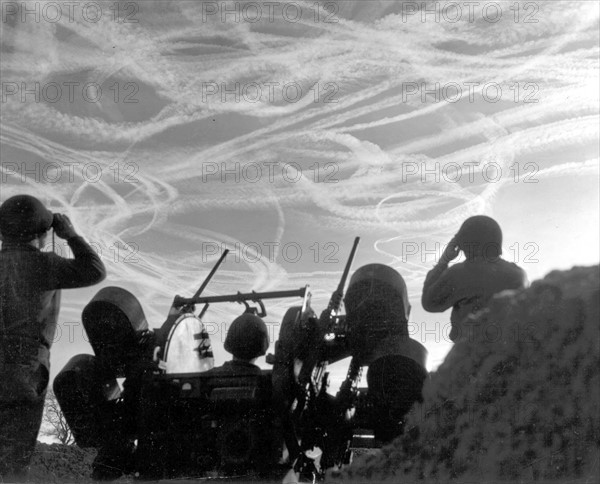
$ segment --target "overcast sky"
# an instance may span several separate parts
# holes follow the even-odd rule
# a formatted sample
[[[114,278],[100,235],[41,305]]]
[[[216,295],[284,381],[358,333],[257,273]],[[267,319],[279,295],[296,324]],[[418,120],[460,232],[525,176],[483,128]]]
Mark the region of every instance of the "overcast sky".
[[[92,289],[64,291],[58,336],[52,354],[53,376],[73,354],[90,351],[78,325],[82,308],[101,286],[120,285],[140,298],[151,327],[161,326],[174,294],[191,295],[226,247],[233,251],[204,294],[294,289],[311,284],[314,308],[320,313],[336,286],[355,235],[362,237],[354,268],[373,261],[391,265],[407,279],[412,307],[411,332],[429,349],[429,369],[437,367],[452,344],[447,339],[449,314],[427,314],[420,305],[421,284],[442,248],[467,216],[484,213],[497,218],[504,231],[504,257],[522,266],[532,281],[555,269],[598,263],[598,161],[599,51],[597,2],[390,2],[386,1],[204,2],[172,1],[112,2],[2,2],[2,109],[1,122],[2,200],[23,191],[38,196],[54,210],[69,214],[79,231],[96,244],[108,269],[108,280]],[[226,324],[243,310],[238,304],[213,305],[206,320]],[[273,329],[287,308],[298,301],[283,300],[267,304]],[[227,359],[220,333],[213,336],[217,365]]]

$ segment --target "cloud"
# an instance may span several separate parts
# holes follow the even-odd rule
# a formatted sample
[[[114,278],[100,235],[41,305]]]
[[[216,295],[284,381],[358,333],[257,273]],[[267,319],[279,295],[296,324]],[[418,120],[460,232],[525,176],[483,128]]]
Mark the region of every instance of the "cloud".
[[[214,293],[292,288],[310,283],[326,305],[326,294],[335,287],[343,259],[334,267],[315,260],[314,244],[335,240],[342,249],[356,234],[363,235],[363,258],[392,264],[406,276],[411,293],[417,295],[430,261],[405,261],[397,245],[408,240],[441,241],[453,234],[464,217],[477,213],[494,213],[498,199],[513,182],[515,163],[537,162],[539,180],[597,170],[598,108],[598,7],[596,3],[544,2],[535,13],[522,1],[517,22],[513,2],[499,2],[504,16],[496,23],[487,21],[479,5],[470,22],[466,10],[458,23],[406,14],[406,2],[370,2],[367,10],[355,2],[339,2],[339,12],[323,12],[324,3],[298,2],[303,14],[299,22],[291,21],[278,6],[272,22],[265,17],[257,22],[206,14],[200,2],[143,2],[135,23],[115,22],[107,2],[102,20],[92,24],[76,14],[73,22],[8,23],[3,32],[3,95],[1,122],[2,171],[2,198],[25,191],[41,196],[54,210],[69,213],[79,230],[102,248],[102,255],[109,268],[109,283],[127,287],[137,293],[155,326],[160,324],[175,293],[191,293],[216,258],[202,256],[203,243],[224,247],[247,246],[253,261],[231,264],[219,272],[209,290]],[[298,263],[285,261],[281,247],[293,240],[305,251]],[[87,101],[81,88],[85,83],[102,86],[100,102]],[[489,163],[503,170],[501,179],[491,184],[481,173]],[[72,311],[80,311],[85,301],[66,295],[63,303]],[[63,86],[60,102],[48,101],[51,83]],[[251,242],[273,244],[274,253],[251,251]],[[290,301],[271,302],[274,314],[281,316]],[[215,305],[214,312],[225,319],[236,312]],[[67,101],[69,80],[80,83]],[[514,210],[526,201],[527,192],[521,191]],[[59,179],[49,179],[57,166],[63,171]],[[465,163],[478,173],[470,182]]]

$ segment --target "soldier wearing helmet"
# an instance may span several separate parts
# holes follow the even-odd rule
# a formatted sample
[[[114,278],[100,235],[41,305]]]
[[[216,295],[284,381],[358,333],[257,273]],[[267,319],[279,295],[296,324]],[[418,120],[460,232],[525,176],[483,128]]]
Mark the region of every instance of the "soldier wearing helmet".
[[[513,263],[509,263],[501,258],[502,250],[502,231],[497,222],[489,217],[481,215],[468,218],[462,225],[458,233],[449,243],[437,265],[427,274],[422,295],[422,305],[428,312],[442,312],[452,307],[450,340],[454,341],[459,338],[461,331],[460,323],[470,314],[482,309],[493,295],[504,290],[525,288],[528,283],[525,271]],[[467,259],[463,262],[449,267],[449,263],[457,257],[461,250]]]
[[[352,355],[358,358],[361,366],[368,366],[367,381],[369,398],[373,407],[371,417],[375,438],[383,443],[388,443],[403,432],[404,418],[415,402],[422,401],[422,387],[427,376],[425,363],[427,352],[423,346],[409,337],[408,324],[411,307],[406,284],[401,274],[391,267],[381,264],[368,264],[358,269],[352,276],[344,299],[347,325],[351,330],[348,342],[352,350]]]
[[[210,370],[211,374],[250,375],[261,375],[261,371],[259,367],[254,364],[257,358],[266,354],[269,346],[269,334],[266,325],[262,319],[256,315],[251,313],[244,313],[233,321],[228,331],[224,344],[224,349],[233,355],[233,359],[225,363],[223,366]]]
[[[34,448],[41,421],[46,389],[48,384],[50,350],[55,334],[60,303],[60,289],[86,287],[97,283],[105,278],[105,267],[95,252],[76,232],[67,216],[51,213],[37,198],[27,195],[19,195],[7,199],[0,207],[0,236],[2,243],[0,254],[0,477],[10,476],[19,479],[23,476]],[[66,240],[74,255],[74,259],[67,259],[52,253],[42,251],[49,228],[54,228],[56,235]]]

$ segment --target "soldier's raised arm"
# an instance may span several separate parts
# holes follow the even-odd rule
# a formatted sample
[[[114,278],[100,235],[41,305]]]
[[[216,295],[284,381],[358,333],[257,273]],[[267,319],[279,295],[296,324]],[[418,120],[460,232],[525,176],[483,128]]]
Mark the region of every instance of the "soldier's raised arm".
[[[90,245],[85,241],[83,237],[77,234],[70,220],[66,215],[54,214],[53,227],[57,236],[66,240],[74,255],[74,259],[67,259],[57,256],[49,258],[49,272],[50,276],[48,289],[62,289],[84,287],[92,285],[102,281],[106,276],[106,269],[100,258]]]
[[[456,282],[453,272],[448,266],[449,262],[455,259],[459,254],[460,250],[457,243],[456,238],[452,238],[445,250],[436,266],[428,272],[425,281],[422,294],[422,305],[425,310],[431,312],[442,312],[448,309],[454,305],[456,301]]]

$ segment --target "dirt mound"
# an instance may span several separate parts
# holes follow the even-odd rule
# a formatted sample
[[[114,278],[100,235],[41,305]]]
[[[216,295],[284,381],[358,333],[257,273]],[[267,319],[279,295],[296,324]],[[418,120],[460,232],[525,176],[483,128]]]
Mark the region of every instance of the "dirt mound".
[[[28,482],[43,483],[63,483],[68,482],[89,483],[94,482],[91,478],[91,474],[92,470],[91,466],[96,454],[96,449],[82,449],[74,445],[52,444],[46,444],[38,442],[36,449],[30,463],[30,470],[28,476]]]
[[[376,455],[361,456],[341,475],[328,477],[328,482],[439,482],[550,481],[579,480],[599,483],[600,429],[600,361],[599,268],[593,267],[553,272],[524,291],[501,294],[494,298],[487,309],[473,317],[443,363],[424,385],[424,403],[413,408],[407,422],[405,434]]]

